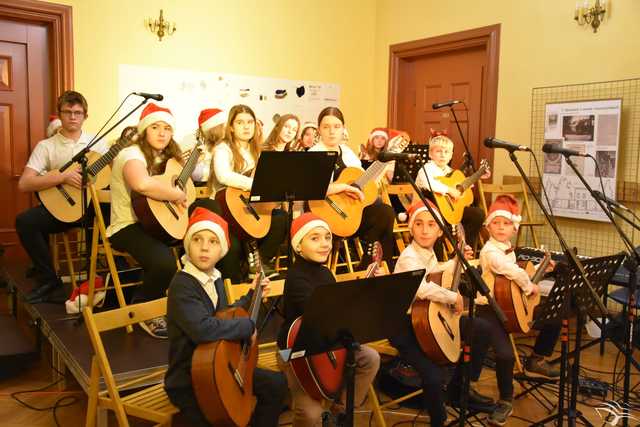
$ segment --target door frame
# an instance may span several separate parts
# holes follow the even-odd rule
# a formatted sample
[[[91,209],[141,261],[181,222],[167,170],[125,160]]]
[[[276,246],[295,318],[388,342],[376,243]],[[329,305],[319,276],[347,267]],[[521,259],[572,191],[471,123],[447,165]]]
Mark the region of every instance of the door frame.
[[[74,72],[72,7],[63,5],[33,0],[4,0],[0,6],[0,18],[17,20],[46,25],[49,29],[50,39],[52,82],[52,100],[54,100],[66,90],[73,88],[74,80]]]
[[[480,117],[480,132],[481,138],[495,135],[497,108],[499,53],[501,23],[489,26],[391,45],[389,51],[388,117],[387,122],[390,127],[395,128],[398,123],[398,91],[401,60],[405,61],[410,59],[449,52],[479,46],[485,49],[487,64],[487,71],[483,77],[483,90]],[[486,149],[481,145],[480,150],[481,156],[489,159],[493,164],[493,150]]]

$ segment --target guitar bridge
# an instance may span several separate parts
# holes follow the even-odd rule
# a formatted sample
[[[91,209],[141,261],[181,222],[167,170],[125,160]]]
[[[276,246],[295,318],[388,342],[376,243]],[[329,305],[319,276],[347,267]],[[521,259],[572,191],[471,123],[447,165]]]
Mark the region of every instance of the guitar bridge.
[[[255,219],[257,221],[261,220],[258,214],[249,201],[245,196],[241,194],[239,197],[241,201],[242,201],[246,208],[249,212]]]
[[[438,317],[448,335],[452,341],[454,339],[454,335],[453,331],[450,326],[446,320],[442,315],[439,311],[438,313]]]
[[[347,219],[347,215],[330,197],[326,197],[325,200],[331,207],[334,211],[340,215],[342,219]]]
[[[229,362],[228,366],[229,370],[231,373],[235,381],[240,389],[242,394],[246,393],[245,392],[244,386],[244,382],[242,377],[236,368],[234,368]]]
[[[56,185],[56,189],[60,192],[65,199],[71,206],[75,206],[76,202],[75,201],[64,188],[62,185]]]
[[[526,315],[530,314],[529,313],[528,301],[528,297],[523,293],[525,292],[521,292],[521,296],[523,304],[523,307]]]
[[[167,208],[176,220],[180,219],[178,214],[175,210],[170,202],[166,201],[164,203]]]

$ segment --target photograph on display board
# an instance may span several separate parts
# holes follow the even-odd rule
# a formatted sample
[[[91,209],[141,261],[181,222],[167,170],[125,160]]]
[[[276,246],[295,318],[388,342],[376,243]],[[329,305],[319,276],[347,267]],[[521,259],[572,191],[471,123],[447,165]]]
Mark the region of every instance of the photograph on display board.
[[[594,137],[595,115],[570,115],[563,117],[563,137],[568,141],[593,141]]]
[[[544,174],[560,174],[562,169],[562,155],[558,153],[544,153]],[[560,139],[548,139],[544,142],[556,146],[562,146],[563,141]],[[556,117],[557,120],[557,114]]]

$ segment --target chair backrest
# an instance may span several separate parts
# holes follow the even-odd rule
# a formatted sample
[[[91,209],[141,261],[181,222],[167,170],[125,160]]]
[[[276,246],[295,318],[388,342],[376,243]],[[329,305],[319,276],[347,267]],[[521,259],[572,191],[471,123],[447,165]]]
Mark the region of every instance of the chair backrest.
[[[224,284],[225,290],[229,304],[232,304],[236,301],[244,296],[251,288],[252,284],[248,283],[232,284],[229,279],[225,279]],[[280,296],[283,294],[284,288],[285,279],[281,279],[277,280],[270,280],[270,291],[267,297],[268,298]]]
[[[513,195],[517,198],[521,196],[522,199],[528,214],[528,200],[526,188],[524,187],[524,183],[506,184],[484,183],[482,181],[478,181],[478,186],[480,197],[480,203],[485,213],[488,213],[488,206],[486,202],[486,194],[490,195],[492,199],[494,195],[509,194]]]
[[[389,195],[396,195],[403,206],[407,211],[409,208],[416,199],[417,195],[414,190],[411,184],[388,184],[383,187],[382,196],[384,203],[391,204]]]
[[[196,192],[196,198],[208,198],[211,196],[212,192],[210,187],[208,186],[197,186],[196,188],[195,186]]]
[[[337,282],[342,282],[352,280],[365,278],[366,270],[362,270],[348,273],[340,274],[334,274]],[[389,274],[389,269],[387,264],[384,260],[381,264],[380,268],[384,274]]]

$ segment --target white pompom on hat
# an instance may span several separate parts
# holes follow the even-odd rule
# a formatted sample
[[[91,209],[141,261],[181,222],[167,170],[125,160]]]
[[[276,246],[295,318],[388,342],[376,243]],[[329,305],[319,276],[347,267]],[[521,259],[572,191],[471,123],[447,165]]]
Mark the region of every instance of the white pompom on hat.
[[[197,207],[192,213],[189,220],[189,224],[185,234],[183,243],[187,254],[190,241],[194,234],[203,230],[208,230],[214,233],[218,238],[221,248],[221,259],[228,252],[230,239],[229,238],[228,224],[223,218],[211,211],[201,207]]]
[[[290,234],[291,236],[291,244],[294,251],[307,233],[316,227],[322,227],[328,231],[331,232],[329,225],[325,221],[315,214],[309,212],[301,215],[292,222]]]
[[[138,132],[141,135],[147,127],[158,121],[162,121],[170,125],[173,130],[175,130],[175,119],[171,111],[167,108],[161,107],[153,103],[149,103],[143,110],[140,117],[140,120],[137,126]]]
[[[500,216],[512,221],[517,231],[522,219],[518,202],[512,195],[503,194],[498,196],[490,206],[487,217],[484,222],[484,225],[488,225],[495,218]]]

